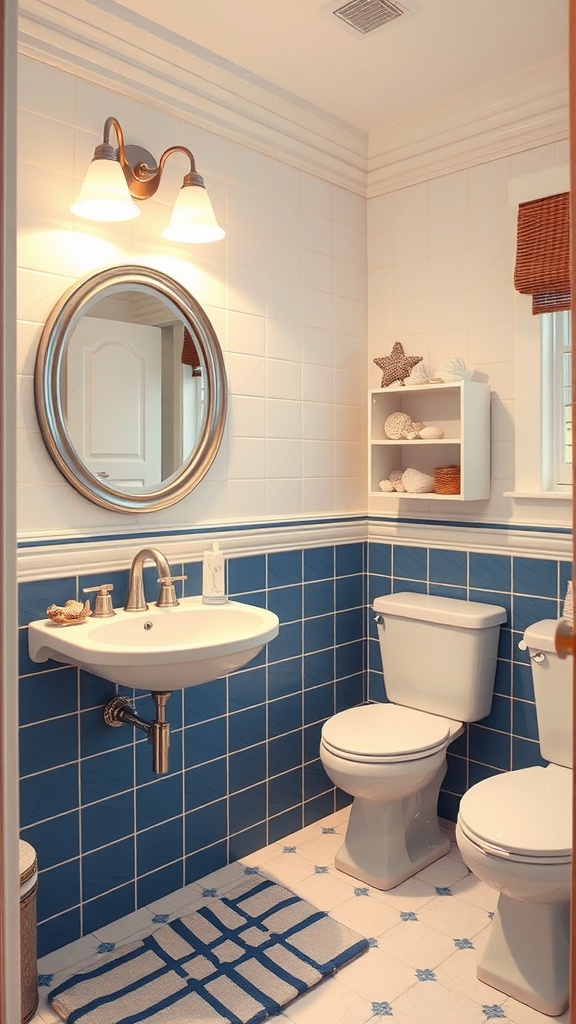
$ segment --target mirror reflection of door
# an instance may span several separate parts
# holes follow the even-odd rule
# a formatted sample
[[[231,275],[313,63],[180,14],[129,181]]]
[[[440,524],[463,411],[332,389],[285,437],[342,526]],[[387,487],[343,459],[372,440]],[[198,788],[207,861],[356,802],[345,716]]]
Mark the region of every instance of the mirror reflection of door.
[[[85,316],[76,327],[67,360],[67,413],[70,435],[83,462],[92,473],[109,483],[127,490],[158,485],[161,480],[162,339],[162,330],[157,327]]]

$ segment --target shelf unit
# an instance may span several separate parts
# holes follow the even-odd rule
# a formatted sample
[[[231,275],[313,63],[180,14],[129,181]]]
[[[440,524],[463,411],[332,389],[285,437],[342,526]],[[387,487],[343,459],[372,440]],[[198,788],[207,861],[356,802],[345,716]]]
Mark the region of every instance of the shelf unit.
[[[398,384],[370,391],[368,435],[369,439],[369,458],[368,475],[370,496],[395,497],[412,500],[468,501],[486,499],[490,494],[490,386],[484,382],[458,381],[447,383],[402,386]],[[431,493],[417,494],[413,493],[383,492],[379,487],[379,481],[386,479],[392,470],[413,468],[433,476],[434,467],[458,464],[461,470],[460,493],[452,495]],[[423,422],[427,426],[438,426],[444,431],[444,438],[437,439],[390,440],[385,436],[384,426],[387,417],[396,411],[405,412],[415,421]]]

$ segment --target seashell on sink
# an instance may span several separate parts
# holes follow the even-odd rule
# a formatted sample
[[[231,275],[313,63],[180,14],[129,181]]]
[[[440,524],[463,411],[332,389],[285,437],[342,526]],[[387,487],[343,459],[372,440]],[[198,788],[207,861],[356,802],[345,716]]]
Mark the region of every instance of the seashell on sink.
[[[75,665],[109,681],[138,689],[161,692],[198,685],[220,677],[241,667],[254,658],[279,632],[279,618],[270,611],[241,602],[229,601],[219,605],[204,605],[200,597],[183,598],[177,607],[163,608],[152,606],[142,612],[127,612],[118,608],[113,618],[90,617],[80,630],[60,630],[48,619],[29,623],[29,651],[32,661],[40,663],[52,659],[58,662]]]

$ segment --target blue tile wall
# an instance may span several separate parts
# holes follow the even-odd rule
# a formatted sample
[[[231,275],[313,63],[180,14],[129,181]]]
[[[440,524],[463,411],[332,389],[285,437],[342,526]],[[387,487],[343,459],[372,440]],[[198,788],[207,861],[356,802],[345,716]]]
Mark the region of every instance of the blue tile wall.
[[[474,783],[497,772],[540,764],[532,682],[528,656],[517,648],[525,627],[541,617],[558,617],[571,570],[570,562],[370,541],[230,559],[226,565],[229,595],[274,610],[282,621],[279,636],[249,665],[224,679],[172,694],[167,706],[172,729],[169,775],[153,776],[147,739],[129,728],[110,729],[103,723],[102,708],[115,692],[112,685],[92,675],[51,662],[41,666],[30,662],[27,650],[27,623],[44,615],[48,603],[63,603],[95,581],[91,575],[21,584],[20,593],[21,835],[37,848],[40,871],[38,908],[40,956],[55,949],[345,805],[350,798],[332,788],[318,757],[320,731],[326,717],[366,700],[386,700],[371,602],[379,595],[405,589],[503,605],[508,619],[501,632],[493,707],[488,717],[472,725],[449,747],[447,772],[440,798],[440,814],[455,821],[461,795]],[[199,593],[198,562],[172,567],[188,575],[185,594]],[[114,573],[115,603],[121,605],[127,586],[127,573]],[[145,718],[153,715],[150,696],[133,694],[138,712]]]
[[[27,647],[27,624],[43,616],[49,603],[61,604],[98,580],[90,575],[23,583],[20,588],[20,697],[21,833],[37,850],[40,873],[38,908],[40,956],[333,811],[342,803],[324,772],[318,756],[320,729],[327,716],[365,700],[365,545],[354,543],[230,559],[227,563],[228,595],[274,610],[282,623],[279,636],[248,666],[226,678],[170,695],[167,711],[172,727],[169,775],[153,776],[150,749],[145,737],[128,726],[112,730],[103,723],[102,708],[115,693],[112,683],[51,661],[40,666],[29,661]],[[172,565],[175,574],[186,573],[185,595],[200,592],[199,563]],[[123,603],[129,574],[103,572],[114,581],[114,604]],[[143,719],[154,716],[150,696],[128,692]],[[157,587],[153,571],[144,585]]]

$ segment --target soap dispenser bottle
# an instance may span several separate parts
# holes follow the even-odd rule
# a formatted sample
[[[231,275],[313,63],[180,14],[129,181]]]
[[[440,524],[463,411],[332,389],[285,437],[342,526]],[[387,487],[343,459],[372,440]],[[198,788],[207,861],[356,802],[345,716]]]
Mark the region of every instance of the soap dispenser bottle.
[[[202,601],[206,604],[219,604],[227,602],[224,580],[224,558],[216,541],[210,550],[204,552],[203,561],[202,586]]]

